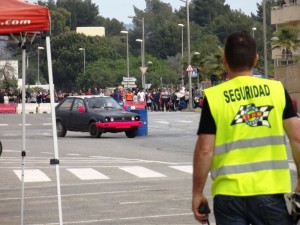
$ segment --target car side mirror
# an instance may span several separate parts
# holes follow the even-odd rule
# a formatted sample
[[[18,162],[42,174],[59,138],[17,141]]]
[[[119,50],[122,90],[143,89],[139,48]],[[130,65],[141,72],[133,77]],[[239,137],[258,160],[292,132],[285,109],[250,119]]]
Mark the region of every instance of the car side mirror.
[[[81,113],[85,112],[85,108],[83,107],[79,107],[78,110],[79,113]]]

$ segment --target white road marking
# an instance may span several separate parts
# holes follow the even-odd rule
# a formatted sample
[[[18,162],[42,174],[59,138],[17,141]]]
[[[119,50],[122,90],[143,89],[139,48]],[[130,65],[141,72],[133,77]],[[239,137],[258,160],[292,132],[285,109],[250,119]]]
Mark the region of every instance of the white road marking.
[[[25,126],[31,126],[31,124],[25,124]],[[24,124],[19,124],[19,126],[22,126]]]
[[[156,121],[157,123],[166,124],[170,124],[170,122],[166,121]]]
[[[196,121],[190,121],[184,120],[180,120],[176,122],[185,123],[192,123]]]
[[[47,182],[52,180],[44,173],[41,170],[35,169],[30,170],[26,169],[25,171],[24,169],[24,182]],[[20,180],[21,182],[22,180],[22,170],[14,170],[14,172],[18,177]]]
[[[73,156],[80,156],[80,154],[68,154],[66,155]]]
[[[110,178],[101,173],[91,168],[81,168],[77,169],[66,169],[80,179],[83,180],[97,180],[104,179],[108,179]]]
[[[168,166],[170,167],[178,170],[181,171],[192,174],[193,173],[193,169],[192,165],[187,165],[185,166]]]
[[[41,125],[45,126],[49,126],[53,124],[51,123],[44,123]]]
[[[8,124],[0,124],[0,126],[8,126]]]
[[[137,166],[128,166],[126,167],[119,167],[119,169],[123,170],[140,178],[144,178],[161,177],[166,177],[165,175],[154,171],[146,168],[145,167]]]

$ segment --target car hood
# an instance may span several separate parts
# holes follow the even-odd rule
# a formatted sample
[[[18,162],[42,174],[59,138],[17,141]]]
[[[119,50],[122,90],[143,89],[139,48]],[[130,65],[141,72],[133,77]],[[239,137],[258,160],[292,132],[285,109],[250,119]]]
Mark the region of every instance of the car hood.
[[[131,112],[130,112],[123,110],[102,110],[100,111],[93,111],[93,112],[103,116],[114,117],[129,117],[138,115],[138,114]]]

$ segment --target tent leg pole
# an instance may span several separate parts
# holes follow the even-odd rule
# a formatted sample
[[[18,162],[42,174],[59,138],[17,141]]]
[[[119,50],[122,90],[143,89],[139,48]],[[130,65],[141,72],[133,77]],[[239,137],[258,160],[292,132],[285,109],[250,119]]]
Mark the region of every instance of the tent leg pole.
[[[63,224],[62,211],[61,195],[60,180],[59,164],[58,145],[57,137],[56,122],[55,107],[54,90],[53,75],[52,66],[51,51],[50,42],[50,38],[49,34],[47,34],[46,39],[47,58],[48,66],[48,71],[50,90],[51,113],[52,117],[52,128],[53,134],[54,150],[54,154],[55,158],[50,160],[50,164],[55,165],[56,169],[57,190],[58,200],[59,221],[59,224],[61,225]]]
[[[25,152],[26,146],[26,125],[25,127],[26,121],[25,107],[26,93],[26,70],[25,72],[26,66],[26,47],[22,47],[22,150],[21,154],[22,158],[22,173],[21,171],[22,187],[21,206],[21,225],[23,225],[24,217],[24,193],[25,187],[24,182],[24,172],[25,162],[26,150]]]

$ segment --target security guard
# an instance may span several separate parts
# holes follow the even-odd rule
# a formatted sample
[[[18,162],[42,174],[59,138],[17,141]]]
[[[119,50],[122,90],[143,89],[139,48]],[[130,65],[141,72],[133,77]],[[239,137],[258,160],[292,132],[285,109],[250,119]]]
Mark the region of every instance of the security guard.
[[[291,99],[280,82],[252,77],[252,71],[258,59],[255,40],[246,32],[242,31],[231,34],[228,38],[225,47],[224,63],[229,77],[229,81],[214,87],[205,90],[205,98],[198,133],[198,137],[194,153],[193,194],[192,209],[197,220],[204,224],[208,217],[198,210],[200,205],[209,205],[203,193],[209,170],[213,181],[212,188],[212,194],[214,198],[214,212],[217,225],[272,225],[279,224],[290,225],[292,221],[285,203],[284,194],[291,192],[291,184],[289,167],[286,150],[285,131],[289,138],[296,167],[300,168],[300,125],[293,107]],[[298,182],[295,191],[300,191],[300,182]],[[296,171],[299,177],[300,169]]]

